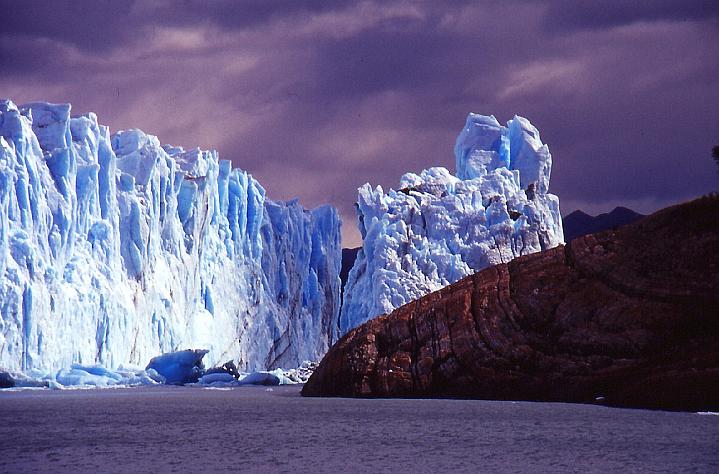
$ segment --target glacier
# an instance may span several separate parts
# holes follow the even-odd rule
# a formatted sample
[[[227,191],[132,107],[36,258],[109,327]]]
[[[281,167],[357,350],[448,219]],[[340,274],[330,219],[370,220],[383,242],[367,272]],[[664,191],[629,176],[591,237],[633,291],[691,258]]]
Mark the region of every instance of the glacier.
[[[341,258],[340,220],[337,211],[329,205],[306,211],[297,201],[281,202],[269,200],[263,188],[251,175],[218,158],[217,152],[161,145],[156,137],[135,129],[110,134],[93,113],[72,117],[70,104],[32,103],[18,107],[10,100],[0,100],[0,368],[18,372],[48,371],[97,365],[111,369],[126,365],[144,367],[153,356],[182,349],[208,349],[205,360],[210,366],[231,360],[245,371],[299,366],[304,360],[319,360],[338,335],[340,270]]]
[[[341,335],[378,315],[387,313],[428,293],[439,289],[488,266],[506,262],[516,257],[560,245],[564,239],[558,197],[548,193],[552,161],[548,147],[542,143],[538,130],[525,118],[516,116],[503,127],[494,117],[470,113],[454,147],[456,175],[441,167],[430,168],[418,174],[408,173],[401,177],[399,189],[386,192],[379,186],[373,189],[368,183],[359,188],[356,206],[358,225],[363,241],[345,287],[339,324]]]

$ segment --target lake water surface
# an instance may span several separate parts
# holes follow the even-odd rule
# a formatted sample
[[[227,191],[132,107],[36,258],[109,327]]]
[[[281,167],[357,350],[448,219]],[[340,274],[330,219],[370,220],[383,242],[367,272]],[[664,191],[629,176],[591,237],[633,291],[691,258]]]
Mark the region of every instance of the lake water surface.
[[[719,416],[610,408],[591,405],[451,400],[343,399],[300,398],[300,386],[247,387],[225,390],[164,386],[126,389],[0,392],[0,472],[206,472],[227,470],[253,472],[687,472],[719,472]]]

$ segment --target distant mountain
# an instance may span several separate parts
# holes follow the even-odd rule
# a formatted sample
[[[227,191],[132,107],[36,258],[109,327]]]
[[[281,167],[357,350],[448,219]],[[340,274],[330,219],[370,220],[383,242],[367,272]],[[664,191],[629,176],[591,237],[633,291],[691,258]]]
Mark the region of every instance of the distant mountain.
[[[564,236],[566,243],[578,237],[585,235],[612,229],[628,224],[632,223],[643,217],[643,215],[624,207],[617,207],[609,213],[600,214],[596,216],[591,216],[579,210],[573,212],[563,218]]]

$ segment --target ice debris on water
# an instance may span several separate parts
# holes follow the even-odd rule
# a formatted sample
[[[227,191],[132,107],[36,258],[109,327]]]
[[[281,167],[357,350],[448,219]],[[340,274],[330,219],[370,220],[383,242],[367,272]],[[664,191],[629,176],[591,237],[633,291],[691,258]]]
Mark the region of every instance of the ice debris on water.
[[[51,372],[34,369],[26,373],[20,372],[0,372],[0,389],[25,389],[48,388],[56,389],[99,388],[119,388],[137,386],[150,386],[163,384],[196,386],[208,388],[229,388],[250,385],[260,385],[269,386],[305,383],[318,366],[318,362],[304,361],[298,368],[265,371],[239,372],[231,362],[205,370],[202,361],[208,350],[184,350],[165,354],[153,358],[145,369],[129,366],[121,366],[112,370],[97,364],[91,365],[74,364],[70,367]]]
[[[489,266],[509,261],[513,258],[557,246],[564,240],[558,197],[548,193],[552,160],[548,147],[541,141],[538,130],[525,118],[516,116],[503,127],[494,116],[470,114],[455,144],[455,175],[441,167],[430,168],[418,174],[408,173],[401,178],[399,189],[386,192],[379,185],[374,189],[367,183],[358,189],[357,223],[364,241],[347,280],[340,320],[340,334],[344,333],[370,319],[383,314]]]
[[[73,364],[70,368],[66,368],[53,372],[34,369],[26,373],[20,372],[11,373],[5,372],[0,373],[9,382],[0,388],[26,389],[33,388],[45,388],[62,389],[70,387],[75,388],[98,388],[125,387],[145,385],[156,385],[165,381],[155,370],[145,370],[139,367],[121,366],[113,370],[108,369],[98,365],[89,365]]]

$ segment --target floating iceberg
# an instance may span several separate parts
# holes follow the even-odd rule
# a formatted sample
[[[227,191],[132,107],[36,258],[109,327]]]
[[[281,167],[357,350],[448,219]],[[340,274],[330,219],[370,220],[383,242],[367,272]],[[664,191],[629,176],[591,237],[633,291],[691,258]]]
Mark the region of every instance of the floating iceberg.
[[[158,139],[137,129],[110,134],[93,113],[71,118],[69,105],[34,103],[19,107],[6,99],[0,102],[0,367],[10,371],[57,370],[77,364],[88,366],[98,364],[113,369],[123,364],[143,365],[154,355],[194,347],[209,349],[205,362],[212,366],[233,359],[242,370],[262,370],[282,366],[297,366],[304,360],[318,360],[337,337],[340,263],[340,221],[335,208],[324,206],[308,211],[295,202],[275,202],[266,198],[264,189],[251,175],[218,158],[217,152],[160,145]],[[65,377],[85,377],[70,370]]]
[[[224,384],[233,383],[238,380],[232,374],[225,372],[216,372],[204,375],[198,379],[198,383],[202,385],[208,385],[220,383]]]
[[[431,168],[418,174],[408,173],[402,177],[399,188],[385,193],[380,186],[374,189],[367,183],[358,189],[357,216],[363,243],[346,284],[340,320],[340,332],[344,333],[370,319],[385,313],[491,265],[506,262],[516,257],[556,246],[564,241],[558,197],[548,193],[552,160],[548,147],[541,142],[539,132],[526,119],[517,116],[502,127],[493,116],[470,114],[455,144],[456,176],[444,168]]]
[[[202,360],[209,350],[196,350],[189,349],[185,350],[163,354],[152,359],[146,368],[147,371],[153,370],[161,376],[164,383],[169,384],[184,384],[197,382],[204,373],[204,365]]]
[[[238,382],[242,385],[280,385],[293,384],[298,383],[286,376],[284,369],[276,369],[272,371],[259,371],[250,373],[240,378]]]

